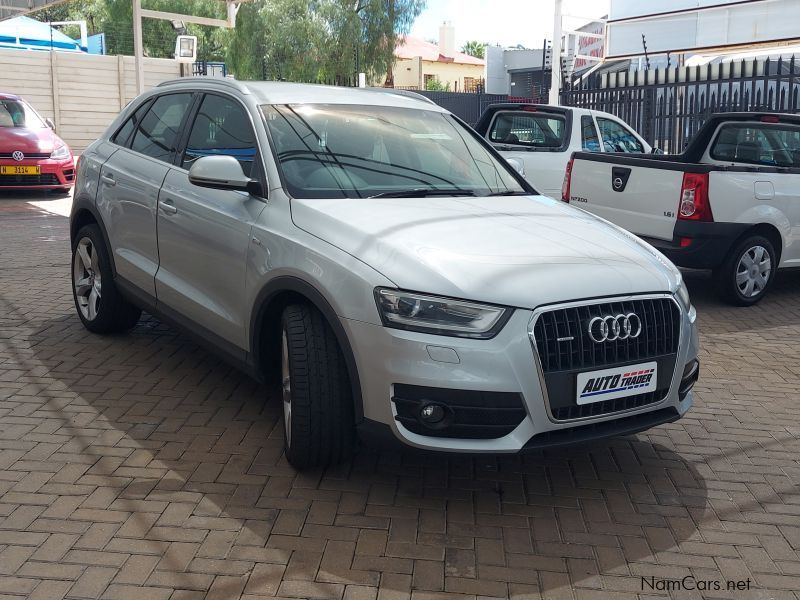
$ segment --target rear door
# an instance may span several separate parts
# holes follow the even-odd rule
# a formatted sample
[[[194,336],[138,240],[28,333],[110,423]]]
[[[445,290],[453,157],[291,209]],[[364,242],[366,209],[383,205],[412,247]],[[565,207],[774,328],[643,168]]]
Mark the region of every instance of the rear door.
[[[542,194],[557,198],[560,193],[567,161],[569,144],[566,119],[566,115],[537,110],[504,110],[496,112],[489,126],[486,137],[505,158],[514,158],[523,164],[526,179]]]
[[[192,93],[167,93],[148,101],[133,113],[110,140],[121,147],[102,165],[97,197],[97,204],[107,228],[117,274],[142,291],[154,297],[156,292],[154,280],[159,260],[156,230],[156,211],[159,190],[169,170],[176,148],[178,139],[192,99]]]
[[[576,157],[573,166],[570,189],[570,202],[576,206],[606,219],[637,235],[665,240],[672,240],[683,177],[683,168],[666,162],[643,159],[613,161],[611,156],[598,155],[594,161],[591,157]]]
[[[239,348],[246,349],[248,344],[245,303],[246,256],[253,222],[265,207],[265,200],[241,191],[219,190],[195,186],[188,179],[188,169],[202,156],[229,155],[238,159],[245,174],[261,180],[261,169],[253,125],[246,109],[236,98],[210,92],[203,97],[191,122],[184,149],[165,178],[158,202],[158,241],[160,265],[156,278],[156,286],[159,303]]]

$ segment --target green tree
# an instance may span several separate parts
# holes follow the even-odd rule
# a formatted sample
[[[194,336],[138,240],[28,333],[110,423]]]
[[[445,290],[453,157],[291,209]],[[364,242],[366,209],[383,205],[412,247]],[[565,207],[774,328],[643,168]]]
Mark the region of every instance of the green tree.
[[[107,53],[129,55],[133,54],[132,7],[131,0],[74,0],[36,12],[34,16],[41,21],[86,20],[89,35],[105,32]],[[145,56],[161,58],[173,57],[177,33],[168,21],[145,18],[143,22],[143,43]],[[225,18],[225,5],[217,0],[143,0],[143,8],[215,18]],[[226,31],[220,28],[187,24],[187,34],[198,36],[198,58],[206,60],[223,60]],[[76,38],[79,34],[77,27],[65,29],[66,34]]]
[[[430,77],[425,83],[425,89],[428,91],[451,91],[450,84],[449,82],[442,84],[438,77]]]
[[[339,82],[353,79],[358,72],[364,72],[371,80],[388,73],[394,61],[394,51],[398,36],[408,32],[414,20],[424,6],[425,0],[257,0],[253,3],[244,5],[240,11],[236,29],[230,36],[225,60],[240,79],[264,77],[297,81],[322,81]]]
[[[472,40],[466,42],[462,48],[462,52],[471,56],[478,58],[483,59],[485,55],[485,49],[488,44]]]

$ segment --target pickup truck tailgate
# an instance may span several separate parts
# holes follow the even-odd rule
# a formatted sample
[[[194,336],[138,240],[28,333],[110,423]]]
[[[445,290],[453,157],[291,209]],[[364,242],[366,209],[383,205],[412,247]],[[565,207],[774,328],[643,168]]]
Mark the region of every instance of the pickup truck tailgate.
[[[672,240],[683,179],[683,171],[666,167],[663,162],[652,167],[621,163],[617,164],[605,157],[600,161],[576,155],[573,163],[570,187],[570,203],[608,220],[637,235],[664,240]],[[641,158],[638,163],[656,163]]]

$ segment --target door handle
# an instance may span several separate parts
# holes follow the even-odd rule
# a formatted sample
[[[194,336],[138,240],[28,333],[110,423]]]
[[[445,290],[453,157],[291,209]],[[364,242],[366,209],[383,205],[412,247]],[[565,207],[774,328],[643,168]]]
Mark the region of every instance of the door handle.
[[[101,180],[105,183],[110,186],[112,186],[116,185],[116,182],[113,176],[113,175],[105,173],[101,175]]]
[[[167,214],[177,214],[177,207],[175,207],[171,199],[167,199],[160,202],[160,206],[163,212]]]

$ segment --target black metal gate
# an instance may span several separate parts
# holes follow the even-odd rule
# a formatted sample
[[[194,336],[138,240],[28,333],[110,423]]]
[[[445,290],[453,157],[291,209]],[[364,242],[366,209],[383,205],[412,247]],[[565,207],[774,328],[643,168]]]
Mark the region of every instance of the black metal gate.
[[[589,76],[566,86],[561,93],[561,104],[609,112],[623,119],[639,132],[650,144],[667,152],[680,152],[710,114],[720,112],[743,112],[760,111],[796,113],[800,110],[800,64],[796,65],[793,55],[791,59],[765,60],[755,59],[704,66],[617,72]]]

